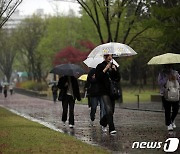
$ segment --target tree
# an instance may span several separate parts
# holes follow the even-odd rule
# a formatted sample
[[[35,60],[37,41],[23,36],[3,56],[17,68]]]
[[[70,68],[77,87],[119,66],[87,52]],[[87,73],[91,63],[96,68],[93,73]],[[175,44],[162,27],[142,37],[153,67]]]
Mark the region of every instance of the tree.
[[[88,52],[82,52],[79,50],[71,46],[70,46],[68,47],[67,47],[63,49],[55,55],[55,58],[53,62],[54,65],[69,63],[80,63],[84,60],[85,60],[87,56],[90,53]]]
[[[76,46],[78,46],[78,49],[72,46],[69,46],[63,49],[56,54],[53,62],[54,65],[62,64],[67,63],[82,63],[87,57],[90,52],[95,46],[91,41],[86,40],[82,40],[77,42],[80,44]]]
[[[17,39],[19,42],[19,49],[21,52],[21,56],[22,56],[26,57],[27,61],[27,64],[26,64],[29,74],[30,79],[41,81],[42,75],[42,62],[43,54],[39,52],[38,47],[39,43],[43,36],[46,30],[46,21],[40,17],[35,15],[30,18],[25,19],[18,28],[17,31]]]
[[[180,16],[179,18],[180,10],[180,4],[179,0],[167,1],[169,0],[164,0],[163,2],[161,1],[154,2],[153,5],[152,10],[153,20],[150,21],[153,22],[154,26],[154,29],[157,29],[162,32],[162,35],[158,37],[158,42],[161,46],[163,50],[161,51],[164,51],[160,53],[169,52],[180,53],[180,42],[179,44],[180,36],[180,30],[179,32],[180,26]]]
[[[7,31],[3,30],[1,30],[0,35],[0,69],[6,77],[7,78],[7,82],[10,82],[10,80],[12,72],[12,68],[14,60],[16,54],[16,50],[14,48],[14,42],[15,44],[14,37],[11,35],[14,33],[7,33]]]
[[[2,28],[2,27],[14,12],[19,5],[20,5],[23,0],[1,0],[0,3],[0,28]]]
[[[133,35],[131,34],[130,36],[130,32],[134,29],[136,25],[135,24],[140,21],[149,16],[148,9],[148,4],[142,0],[138,1],[138,0],[133,1],[131,0],[121,0],[123,1],[115,0],[90,0],[92,1],[86,0],[77,0],[80,5],[81,5],[85,12],[91,19],[95,26],[99,36],[101,43],[109,42],[113,41],[115,42],[119,42],[127,44],[131,44],[139,35],[145,31],[148,27],[143,28],[138,31]],[[103,36],[102,25],[105,24],[106,26],[106,32],[105,39]]]

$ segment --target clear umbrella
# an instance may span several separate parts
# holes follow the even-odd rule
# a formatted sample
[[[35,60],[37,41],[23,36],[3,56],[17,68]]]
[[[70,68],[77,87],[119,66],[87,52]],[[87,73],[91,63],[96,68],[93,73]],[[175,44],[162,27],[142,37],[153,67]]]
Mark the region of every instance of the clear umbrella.
[[[93,57],[88,57],[87,59],[83,61],[87,66],[92,68],[96,68],[96,66],[100,63],[104,61],[104,58],[103,57],[99,57],[91,58]],[[118,68],[119,66],[119,64],[113,59],[112,63],[116,65]]]
[[[112,55],[117,57],[130,56],[138,54],[132,49],[132,48],[125,44],[115,42],[112,42],[108,43],[102,44],[93,49],[91,52],[88,56],[89,57],[93,57],[91,58],[102,56],[108,54],[114,54]]]

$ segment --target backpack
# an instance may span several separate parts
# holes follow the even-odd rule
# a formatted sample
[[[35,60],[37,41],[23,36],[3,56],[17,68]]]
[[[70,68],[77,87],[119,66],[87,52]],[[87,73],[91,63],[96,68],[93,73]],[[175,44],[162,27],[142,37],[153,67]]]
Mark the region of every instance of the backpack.
[[[175,102],[179,101],[180,97],[180,93],[179,89],[180,91],[180,86],[178,81],[176,80],[172,81],[168,80],[166,84],[165,95],[165,99],[168,101]]]

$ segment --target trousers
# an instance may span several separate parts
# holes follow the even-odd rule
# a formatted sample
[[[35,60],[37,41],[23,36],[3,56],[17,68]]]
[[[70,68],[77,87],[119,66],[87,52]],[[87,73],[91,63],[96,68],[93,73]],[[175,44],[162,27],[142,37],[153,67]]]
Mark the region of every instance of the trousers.
[[[165,99],[163,95],[162,97],[162,100],[163,106],[165,110],[165,124],[168,126],[174,121],[178,113],[179,109],[179,101],[177,102],[170,102]]]
[[[104,95],[103,94],[102,99],[104,103],[105,112],[106,112],[105,116],[100,120],[100,124],[105,127],[108,125],[109,125],[109,132],[113,131],[114,130],[115,130],[114,122],[113,118],[115,103],[115,101],[110,98],[111,97],[107,95]]]
[[[63,110],[62,115],[62,121],[65,122],[66,122],[67,119],[68,109],[69,106],[69,124],[74,125],[74,109],[75,101],[71,95],[67,95],[63,98],[62,103]]]
[[[90,115],[91,121],[94,121],[95,120],[95,116],[98,104],[100,104],[100,119],[102,119],[102,118],[105,114],[105,110],[103,101],[101,97],[99,96],[92,96],[94,97],[90,97],[91,106],[91,110]]]

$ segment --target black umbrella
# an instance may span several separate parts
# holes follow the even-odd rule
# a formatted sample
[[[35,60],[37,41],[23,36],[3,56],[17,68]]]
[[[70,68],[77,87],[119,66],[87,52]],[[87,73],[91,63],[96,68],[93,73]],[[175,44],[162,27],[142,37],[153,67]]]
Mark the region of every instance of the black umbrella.
[[[73,76],[77,78],[86,72],[78,65],[74,64],[60,64],[62,65],[58,65],[51,70],[50,73],[52,73],[60,75]]]

